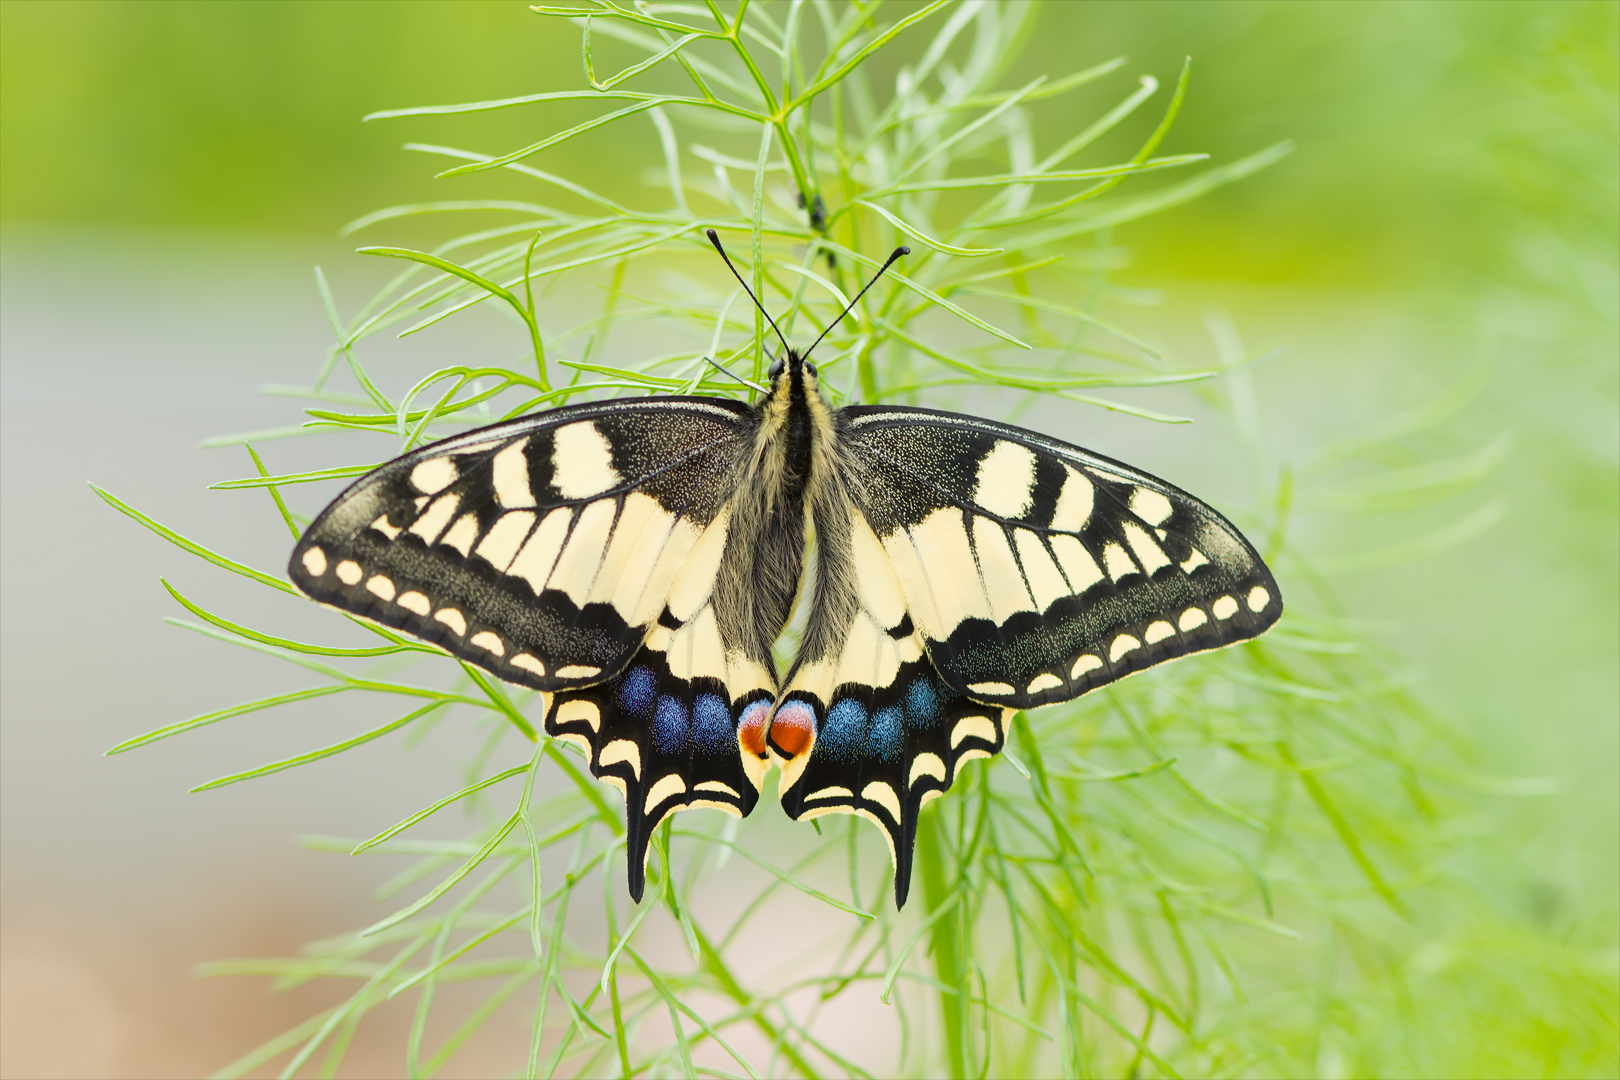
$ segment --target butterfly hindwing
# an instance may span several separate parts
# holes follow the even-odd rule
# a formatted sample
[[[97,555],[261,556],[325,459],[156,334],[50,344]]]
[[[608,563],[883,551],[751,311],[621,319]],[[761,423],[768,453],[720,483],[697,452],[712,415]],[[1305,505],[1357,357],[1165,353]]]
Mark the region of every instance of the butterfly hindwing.
[[[768,660],[749,659],[745,646],[726,631],[717,606],[722,565],[748,558],[752,538],[733,533],[730,507],[712,521],[675,577],[665,605],[631,663],[612,680],[589,688],[560,692],[547,704],[547,733],[574,741],[588,751],[593,774],[621,789],[625,799],[629,890],[640,901],[651,832],[668,813],[702,805],[746,816],[754,807],[767,765],[762,739],[778,683]]]
[[[350,487],[314,521],[294,550],[289,570],[295,585],[319,601],[409,633],[514,683],[548,691],[600,682],[625,667],[663,606],[672,585],[729,498],[741,405],[714,399],[676,398],[578,405],[468,433],[414,451],[371,472]]]
[[[791,818],[814,817],[829,813],[854,813],[869,818],[883,830],[894,860],[896,904],[901,906],[907,897],[917,821],[922,805],[951,787],[962,762],[1001,750],[1007,709],[969,699],[943,681],[927,656],[895,572],[878,539],[861,515],[833,505],[819,507],[815,596],[797,663],[770,724],[770,747],[781,768],[781,803]]]
[[[785,769],[781,802],[792,818],[813,818],[829,813],[855,813],[874,821],[886,834],[895,870],[894,892],[897,908],[908,896],[915,838],[920,808],[952,787],[961,763],[1000,752],[1005,738],[1005,724],[1012,711],[966,699],[943,682],[927,658],[920,656],[902,666],[897,678],[887,685],[874,686],[855,681],[840,683],[823,711],[808,695],[790,696],[782,709],[822,712],[812,746],[798,762],[794,782],[788,784]]]
[[[620,789],[625,799],[629,894],[639,903],[643,893],[648,846],[655,828],[669,813],[696,807],[713,808],[745,817],[757,802],[759,779],[749,771],[757,757],[739,755],[738,724],[763,728],[775,687],[758,684],[738,695],[714,673],[696,673],[683,663],[678,633],[667,634],[667,616],[660,624],[665,640],[644,646],[617,677],[595,686],[548,695],[545,725],[548,735],[577,743],[588,753],[592,774]]]
[[[848,442],[864,473],[862,510],[890,559],[930,659],[953,690],[975,699],[1021,709],[1066,700],[1164,660],[1256,637],[1281,615],[1280,592],[1265,565],[1241,534],[1213,509],[1169,484],[1114,461],[1027,431],[964,416],[919,409],[859,407],[844,410]]]

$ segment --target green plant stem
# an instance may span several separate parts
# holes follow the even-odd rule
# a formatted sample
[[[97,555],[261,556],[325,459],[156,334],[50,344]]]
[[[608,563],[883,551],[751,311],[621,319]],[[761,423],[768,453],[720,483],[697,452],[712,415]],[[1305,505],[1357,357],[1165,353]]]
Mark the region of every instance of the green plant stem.
[[[924,897],[928,910],[933,911],[948,898],[949,890],[945,875],[948,838],[944,834],[943,817],[936,811],[928,812],[918,831],[916,857],[922,877]],[[944,916],[936,921],[930,932],[930,947],[937,980],[941,987],[958,988],[961,984],[961,961],[958,938],[959,919]],[[962,1009],[957,995],[941,993],[938,998],[950,1068],[950,1076],[959,1080],[967,1075],[963,1041]]]

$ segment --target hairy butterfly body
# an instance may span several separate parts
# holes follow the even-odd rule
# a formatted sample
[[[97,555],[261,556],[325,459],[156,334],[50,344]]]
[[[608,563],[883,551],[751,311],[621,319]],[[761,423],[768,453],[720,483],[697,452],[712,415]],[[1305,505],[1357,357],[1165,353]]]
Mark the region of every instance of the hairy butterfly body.
[[[593,773],[625,794],[630,894],[640,900],[651,832],[667,814],[699,805],[747,816],[773,764],[791,818],[858,812],[880,825],[894,853],[896,905],[907,898],[917,818],[923,804],[950,788],[963,762],[1000,751],[1013,712],[1075,697],[1162,661],[1258,636],[1281,615],[1280,593],[1264,563],[1232,524],[1189,494],[1128,466],[1029,431],[963,415],[904,407],[830,407],[818,389],[815,367],[789,348],[757,405],[697,396],[620,400],[565,407],[450,438],[407,454],[361,478],[319,515],[293,550],[291,580],[315,600],[406,632],[542,696],[546,732],[584,747]],[[771,652],[798,601],[809,606],[798,656],[779,672]]]

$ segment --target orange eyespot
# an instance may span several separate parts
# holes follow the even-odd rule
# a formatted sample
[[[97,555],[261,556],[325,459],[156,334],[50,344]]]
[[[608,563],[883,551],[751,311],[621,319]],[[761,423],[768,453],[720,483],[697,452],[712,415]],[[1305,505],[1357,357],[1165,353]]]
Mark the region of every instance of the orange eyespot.
[[[767,730],[769,725],[770,703],[766,701],[756,701],[745,709],[738,723],[738,739],[743,751],[763,760],[767,755]]]
[[[770,741],[776,749],[791,758],[805,752],[813,743],[815,735],[814,714],[810,706],[801,701],[790,701],[781,706],[772,718],[769,733]]]

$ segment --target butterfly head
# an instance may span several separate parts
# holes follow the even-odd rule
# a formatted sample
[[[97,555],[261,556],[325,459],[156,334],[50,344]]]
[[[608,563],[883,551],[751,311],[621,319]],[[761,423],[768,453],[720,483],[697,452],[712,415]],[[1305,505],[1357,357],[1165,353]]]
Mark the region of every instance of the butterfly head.
[[[767,373],[766,392],[754,405],[763,422],[762,431],[770,434],[783,433],[787,435],[786,445],[804,447],[810,431],[831,423],[832,408],[819,389],[816,366],[795,349],[784,347],[783,352],[772,363]]]
[[[767,372],[771,396],[792,397],[796,389],[807,394],[817,388],[817,371],[815,365],[802,357],[798,352],[789,348],[784,355],[775,359]]]

